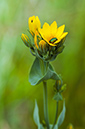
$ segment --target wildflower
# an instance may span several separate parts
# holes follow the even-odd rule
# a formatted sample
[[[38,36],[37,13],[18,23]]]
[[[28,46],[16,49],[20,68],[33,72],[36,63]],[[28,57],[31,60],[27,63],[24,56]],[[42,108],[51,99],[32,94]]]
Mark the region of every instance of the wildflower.
[[[43,28],[39,28],[39,32],[43,39],[45,41],[51,46],[55,46],[65,37],[67,37],[65,36],[69,33],[67,32],[63,32],[65,27],[65,25],[63,25],[58,28],[57,29],[57,24],[55,20],[50,26],[49,24],[45,22],[43,26]]]
[[[51,61],[55,59],[57,55],[63,51],[64,47],[63,43],[67,34],[68,34],[68,32],[64,32],[65,25],[63,25],[57,28],[57,24],[55,20],[50,26],[49,24],[45,22],[42,28],[41,29],[41,24],[39,19],[37,15],[36,17],[34,16],[33,16],[28,19],[29,31],[30,35],[28,36],[24,34],[23,33],[21,37],[26,46],[29,46],[30,48],[31,54],[33,51],[33,55],[34,55],[44,60],[45,61]]]

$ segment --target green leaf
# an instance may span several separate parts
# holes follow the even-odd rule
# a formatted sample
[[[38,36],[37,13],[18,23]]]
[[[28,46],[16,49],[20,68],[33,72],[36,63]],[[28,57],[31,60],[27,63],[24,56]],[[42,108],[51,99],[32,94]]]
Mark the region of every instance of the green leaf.
[[[58,126],[56,124],[53,129],[58,129]],[[50,125],[50,129],[52,129],[53,125],[51,123]]]
[[[35,122],[38,127],[38,129],[42,129],[40,128],[41,124],[40,126],[39,114],[37,102],[35,100],[35,105],[33,117]]]
[[[60,80],[61,79],[58,74],[54,71],[52,66],[53,65],[49,64],[48,69],[46,73],[41,80],[41,81],[51,79],[56,80]]]
[[[41,125],[43,124],[40,124],[40,129],[44,129],[45,128]]]
[[[52,129],[53,125],[51,123],[50,125],[50,129]]]
[[[57,123],[54,127],[54,129],[58,129]]]
[[[57,125],[58,127],[63,123],[65,116],[66,109],[65,106],[65,100],[63,103],[63,109],[59,116],[57,121]]]
[[[61,79],[58,74],[54,71],[53,67],[52,67],[49,63],[47,68],[47,62],[43,62],[42,60],[42,62],[37,58],[36,58],[31,68],[31,70],[29,76],[29,83],[30,81],[31,85],[35,85],[40,83],[42,81],[49,80],[47,79],[61,80]]]
[[[53,98],[53,99],[57,101],[57,102],[63,99],[62,94],[61,96],[61,92],[60,94],[59,92],[55,94]]]
[[[44,61],[44,67],[43,72],[42,72],[40,64],[40,60],[37,58],[36,58],[31,68],[31,70],[29,76],[29,83],[30,81],[31,85],[35,85],[38,84],[41,79],[42,79],[46,72],[46,63]]]

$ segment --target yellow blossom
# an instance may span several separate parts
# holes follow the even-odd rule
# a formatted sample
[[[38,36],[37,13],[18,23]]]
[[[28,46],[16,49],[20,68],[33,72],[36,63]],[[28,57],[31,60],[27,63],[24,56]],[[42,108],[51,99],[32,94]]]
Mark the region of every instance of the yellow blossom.
[[[35,34],[39,27],[40,29],[41,25],[41,24],[39,19],[37,15],[36,17],[34,16],[33,16],[29,18],[28,21],[29,29],[32,35]],[[37,33],[38,33],[38,32],[37,31]]]
[[[31,16],[33,17],[29,17],[28,21],[29,31],[28,30],[29,34],[28,36],[24,34],[23,33],[21,37],[23,41],[28,48],[29,46],[32,54],[33,52],[33,55],[35,55],[40,58],[44,60],[45,61],[51,61],[55,59],[58,54],[62,52],[64,48],[64,44],[63,43],[67,34],[68,34],[68,32],[64,32],[65,25],[63,25],[57,28],[57,24],[55,20],[50,26],[49,24],[45,22],[42,28],[41,29],[41,24],[39,19],[38,16]]]
[[[40,28],[38,29],[41,36],[42,36],[43,40],[47,42],[48,44],[52,46],[56,46],[58,42],[59,43],[64,37],[67,37],[65,36],[69,33],[68,32],[64,32],[65,25],[63,25],[58,28],[57,29],[57,24],[55,20],[50,26],[49,24],[45,22],[43,26],[43,28]]]

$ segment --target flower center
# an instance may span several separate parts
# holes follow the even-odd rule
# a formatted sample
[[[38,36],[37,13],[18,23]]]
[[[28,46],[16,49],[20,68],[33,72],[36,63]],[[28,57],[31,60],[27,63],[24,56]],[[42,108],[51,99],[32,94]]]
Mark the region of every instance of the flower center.
[[[58,40],[57,38],[53,38],[48,42],[53,43]]]

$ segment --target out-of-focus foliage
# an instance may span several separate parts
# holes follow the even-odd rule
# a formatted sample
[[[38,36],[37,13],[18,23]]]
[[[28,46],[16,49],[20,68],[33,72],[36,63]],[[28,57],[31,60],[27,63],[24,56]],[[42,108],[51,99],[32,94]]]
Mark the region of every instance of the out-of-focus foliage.
[[[72,123],[75,129],[84,129],[85,127],[85,70],[85,0],[29,0],[0,0],[0,129],[35,129],[37,128],[33,121],[33,113],[35,97],[38,101],[40,117],[42,121],[44,119],[43,110],[43,90],[42,83],[34,87],[29,84],[28,80],[28,76],[29,70],[33,62],[35,57],[32,56],[27,47],[23,43],[20,37],[22,33],[27,33],[27,29],[28,25],[27,21],[30,16],[35,15],[39,16],[39,17],[42,22],[42,26],[46,20],[50,25],[55,19],[59,25],[65,24],[66,26],[65,31],[69,32],[65,42],[65,48],[62,54],[58,55],[57,59],[51,63],[54,65],[54,66],[57,73],[62,75],[63,80],[67,84],[67,88],[63,95],[66,101],[66,115],[65,120],[60,129],[66,129],[70,122]],[[52,98],[54,93],[53,94],[53,89],[54,81],[50,80],[52,81],[48,81],[49,108],[50,123],[54,122],[55,110],[55,106],[56,106],[55,102]],[[60,103],[60,109],[59,114],[62,108],[62,103]]]

